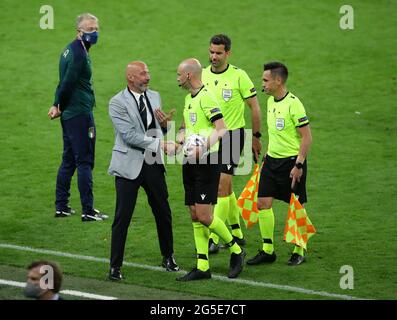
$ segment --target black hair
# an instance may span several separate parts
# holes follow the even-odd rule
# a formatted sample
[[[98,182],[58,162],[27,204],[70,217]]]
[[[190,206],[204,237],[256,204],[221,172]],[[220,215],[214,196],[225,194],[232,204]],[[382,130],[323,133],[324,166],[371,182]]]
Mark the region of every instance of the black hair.
[[[223,34],[217,34],[212,37],[210,41],[210,44],[220,45],[224,45],[225,51],[230,51],[231,47],[231,40],[227,35]]]
[[[288,74],[288,70],[286,66],[280,62],[272,62],[264,64],[264,71],[269,70],[270,70],[273,78],[276,76],[280,76],[285,84],[286,80],[287,82]]]
[[[62,282],[62,272],[60,268],[57,263],[51,261],[43,260],[33,261],[26,269],[31,270],[37,267],[42,266],[48,265],[52,267],[54,279],[53,278],[54,288],[50,290],[54,292],[54,293],[58,293],[60,290]]]

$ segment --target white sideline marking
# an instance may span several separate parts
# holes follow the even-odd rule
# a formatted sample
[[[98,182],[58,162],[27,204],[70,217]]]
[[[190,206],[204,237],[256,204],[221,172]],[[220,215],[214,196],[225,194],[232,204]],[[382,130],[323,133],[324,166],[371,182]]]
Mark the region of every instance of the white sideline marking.
[[[99,300],[114,300],[118,299],[114,297],[100,295],[88,293],[72,290],[62,290],[61,289],[60,294],[67,295],[69,295],[87,298]],[[9,280],[0,279],[0,285],[5,285],[17,287],[21,287],[21,288],[25,287],[26,283],[22,282],[18,282]]]
[[[235,279],[230,279],[224,276],[212,274],[212,278],[219,281],[236,283],[250,286],[270,288],[293,292],[296,292],[304,294],[349,300],[366,300],[365,298],[361,298],[348,295],[330,293],[323,291],[318,291],[287,285],[283,285],[243,279],[239,278]],[[38,249],[25,246],[21,246],[3,243],[0,243],[0,248],[12,249],[15,250],[33,252],[58,256],[71,258],[74,259],[98,262],[109,263],[109,259],[68,253],[44,249]],[[142,269],[166,272],[165,268],[128,262],[123,262],[123,265]]]

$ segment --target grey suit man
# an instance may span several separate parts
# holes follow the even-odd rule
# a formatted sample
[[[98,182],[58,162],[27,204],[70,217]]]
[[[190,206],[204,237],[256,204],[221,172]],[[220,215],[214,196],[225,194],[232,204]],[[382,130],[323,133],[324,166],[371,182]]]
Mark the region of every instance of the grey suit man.
[[[112,225],[111,253],[109,279],[114,280],[119,280],[123,278],[121,271],[128,229],[135,206],[139,188],[143,187],[147,195],[149,204],[155,218],[161,254],[163,258],[162,265],[169,271],[178,271],[180,267],[176,264],[173,254],[173,240],[171,211],[168,200],[168,192],[164,174],[165,170],[162,160],[161,150],[168,151],[173,147],[162,140],[163,133],[166,129],[169,118],[161,111],[161,101],[159,93],[148,89],[150,77],[148,68],[144,62],[134,61],[127,65],[126,73],[127,87],[112,98],[109,104],[109,114],[115,130],[115,144],[113,148],[111,161],[108,174],[115,176],[116,200],[116,205],[114,221]]]

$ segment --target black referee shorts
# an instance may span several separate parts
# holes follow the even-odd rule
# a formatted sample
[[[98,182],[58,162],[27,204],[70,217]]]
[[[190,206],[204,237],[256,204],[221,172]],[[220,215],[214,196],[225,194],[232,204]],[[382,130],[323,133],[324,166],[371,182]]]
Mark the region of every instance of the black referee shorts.
[[[219,156],[221,164],[221,172],[230,175],[234,175],[235,171],[238,166],[240,159],[241,154],[244,147],[245,137],[245,133],[244,128],[241,128],[233,130],[229,130],[222,138],[220,142],[219,152]]]
[[[260,175],[260,179],[258,193],[258,197],[272,197],[290,203],[292,177],[290,179],[290,173],[295,164],[297,156],[294,156],[286,158],[273,158],[268,155],[265,155],[264,162]],[[305,161],[303,165],[303,174],[297,186],[295,186],[295,193],[299,198],[300,203],[307,203],[306,188],[307,162]]]
[[[196,164],[187,162],[183,164],[182,168],[184,189],[185,189],[185,205],[206,204],[210,204],[214,205],[217,203],[218,191],[218,187],[220,176],[220,165],[216,159],[211,159],[216,161],[210,161],[210,158],[218,157],[218,153],[213,153],[207,156],[207,161],[204,163],[200,163]]]

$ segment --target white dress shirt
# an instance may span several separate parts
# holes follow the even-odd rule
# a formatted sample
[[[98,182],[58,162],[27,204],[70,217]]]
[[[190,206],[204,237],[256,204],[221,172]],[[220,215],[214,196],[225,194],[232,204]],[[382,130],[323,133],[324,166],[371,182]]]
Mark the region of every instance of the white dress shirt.
[[[146,98],[144,94],[137,93],[133,91],[130,88],[130,90],[133,94],[139,107],[140,96],[143,96],[143,100],[145,104],[146,107],[145,110],[147,114],[147,124],[145,124],[147,129],[152,121],[152,117],[151,113],[148,108],[146,101]]]

